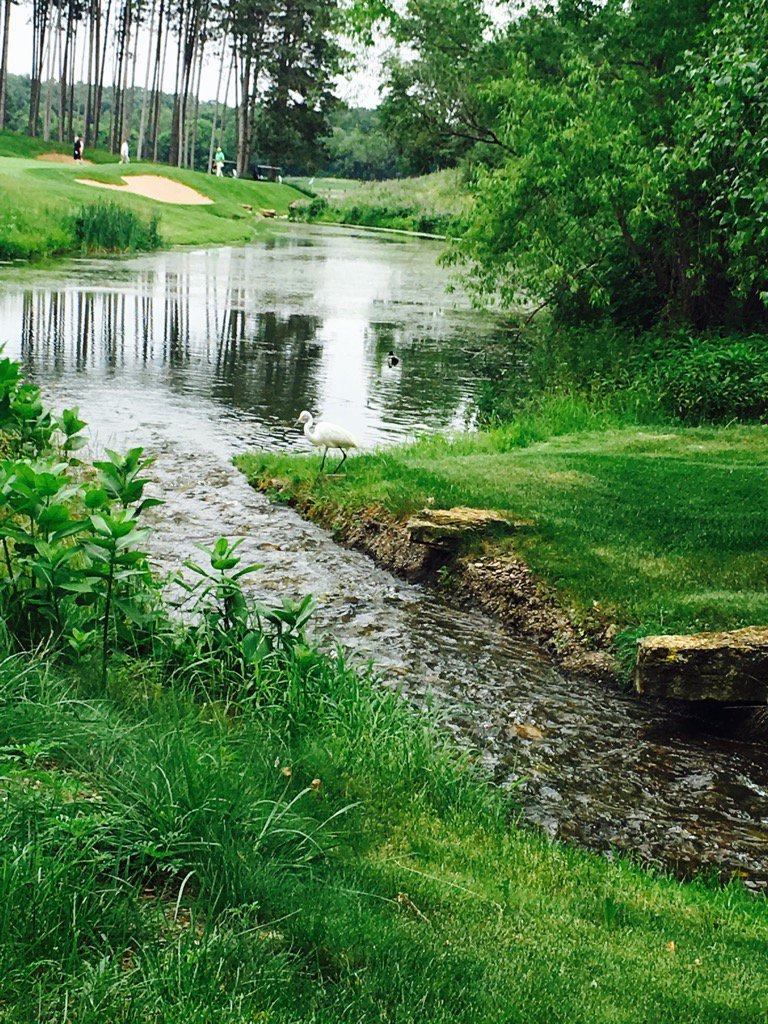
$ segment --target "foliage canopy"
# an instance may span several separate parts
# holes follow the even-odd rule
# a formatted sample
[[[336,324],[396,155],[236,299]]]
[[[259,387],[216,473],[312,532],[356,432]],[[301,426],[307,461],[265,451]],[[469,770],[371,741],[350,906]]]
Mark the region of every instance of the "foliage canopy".
[[[471,287],[482,297],[499,295],[506,304],[532,297],[552,305],[563,319],[578,321],[608,314],[617,320],[648,325],[661,320],[705,326],[757,324],[765,319],[767,232],[765,180],[767,163],[768,4],[739,1],[685,0],[671,6],[663,0],[564,0],[555,6],[505,5],[510,17],[502,27],[490,25],[480,0],[412,0],[396,26],[413,54],[392,66],[385,112],[388,122],[424,151],[441,147],[444,160],[467,155],[479,215],[452,255],[467,268]]]

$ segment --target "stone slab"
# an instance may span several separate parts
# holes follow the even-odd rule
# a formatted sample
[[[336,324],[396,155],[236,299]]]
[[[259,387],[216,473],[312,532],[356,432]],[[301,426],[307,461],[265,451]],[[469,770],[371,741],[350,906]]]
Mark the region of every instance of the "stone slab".
[[[639,640],[635,673],[635,689],[644,695],[692,701],[706,701],[760,703],[768,703],[768,627],[747,627],[739,630],[688,635],[650,636]]]
[[[519,518],[493,510],[471,508],[459,506],[451,509],[423,509],[408,520],[406,525],[411,541],[434,546],[446,546],[469,534],[481,534],[494,527],[502,527],[513,530],[533,526],[532,520]]]

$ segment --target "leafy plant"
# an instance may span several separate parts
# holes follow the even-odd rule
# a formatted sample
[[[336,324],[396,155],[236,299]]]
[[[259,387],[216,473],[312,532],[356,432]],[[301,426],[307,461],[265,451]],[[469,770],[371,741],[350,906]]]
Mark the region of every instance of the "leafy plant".
[[[158,248],[161,243],[158,227],[159,219],[156,215],[147,223],[132,210],[114,203],[99,202],[82,206],[71,219],[71,226],[76,244],[88,251],[125,252],[153,250]]]
[[[0,609],[11,636],[21,648],[44,644],[59,657],[85,658],[100,647],[102,687],[106,684],[111,657],[119,650],[152,649],[170,673],[180,665],[210,672],[213,666],[225,682],[250,685],[269,656],[300,647],[305,627],[315,605],[310,597],[297,602],[285,599],[275,608],[247,600],[242,588],[243,579],[261,566],[243,563],[238,551],[242,542],[219,538],[212,547],[198,546],[208,557],[207,564],[184,563],[195,576],[193,583],[178,579],[188,596],[189,624],[172,624],[150,569],[146,549],[149,530],[141,525],[142,514],[162,501],[144,494],[150,479],[145,474],[153,462],[138,446],[123,454],[110,450],[86,469],[76,454],[85,448],[84,423],[75,407],[56,417],[44,406],[38,389],[22,380],[18,365],[4,358],[0,362],[0,429],[4,429],[16,457],[0,462],[0,536],[4,574],[0,579]]]
[[[93,534],[83,545],[83,551],[91,558],[78,583],[70,583],[69,587],[83,597],[95,598],[100,605],[102,648],[102,684],[106,684],[110,630],[113,624],[117,630],[119,622],[114,610],[121,611],[127,620],[141,627],[149,625],[155,617],[150,598],[154,597],[154,586],[148,569],[146,553],[138,546],[146,539],[147,531],[139,529],[134,512],[129,509],[119,509],[110,514],[104,511],[90,517]]]
[[[314,610],[314,599],[308,596],[299,601],[283,600],[279,607],[271,607],[248,599],[242,588],[243,578],[261,569],[259,564],[242,564],[241,556],[236,553],[243,540],[232,541],[220,536],[211,548],[197,545],[208,557],[208,565],[187,561],[183,565],[197,577],[190,583],[179,576],[179,582],[187,594],[193,621],[187,625],[176,653],[186,666],[207,666],[213,658],[224,684],[254,681],[262,665],[279,652],[300,647],[303,640],[305,627]]]

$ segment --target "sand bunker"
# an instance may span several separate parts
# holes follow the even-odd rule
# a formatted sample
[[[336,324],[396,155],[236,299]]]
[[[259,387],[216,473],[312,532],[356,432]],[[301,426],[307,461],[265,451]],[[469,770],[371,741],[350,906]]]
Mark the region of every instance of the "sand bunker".
[[[91,165],[92,161],[85,159],[81,159],[79,162],[74,160],[72,155],[60,153],[47,153],[36,156],[36,159],[44,161],[59,163],[72,164],[78,163],[86,165]]]
[[[190,187],[174,180],[158,175],[146,175],[140,174],[122,178],[123,184],[116,184],[101,182],[89,179],[75,179],[79,183],[88,186],[130,193],[160,202],[179,205],[211,205],[214,201]]]

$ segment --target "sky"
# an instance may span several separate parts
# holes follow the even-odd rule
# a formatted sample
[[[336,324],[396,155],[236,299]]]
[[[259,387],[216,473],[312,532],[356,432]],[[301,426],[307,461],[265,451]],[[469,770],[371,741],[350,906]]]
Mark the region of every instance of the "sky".
[[[343,100],[353,106],[375,107],[379,102],[379,88],[382,77],[381,63],[387,45],[382,41],[371,49],[360,62],[359,69],[338,80],[338,93]],[[11,10],[11,20],[9,58],[9,71],[14,74],[29,74],[31,65],[32,35],[30,20],[31,8],[13,4]],[[201,100],[211,100],[215,98],[220,60],[210,53],[204,66],[201,87]],[[139,58],[136,84],[143,87],[146,71],[146,59],[149,49],[147,33],[141,33],[139,40]],[[167,59],[164,91],[172,94],[174,87],[174,61]],[[76,79],[81,81],[84,76],[81,71],[81,54],[77,54]],[[234,86],[231,87],[230,102],[234,103]],[[111,76],[108,72],[105,80],[111,83]]]

